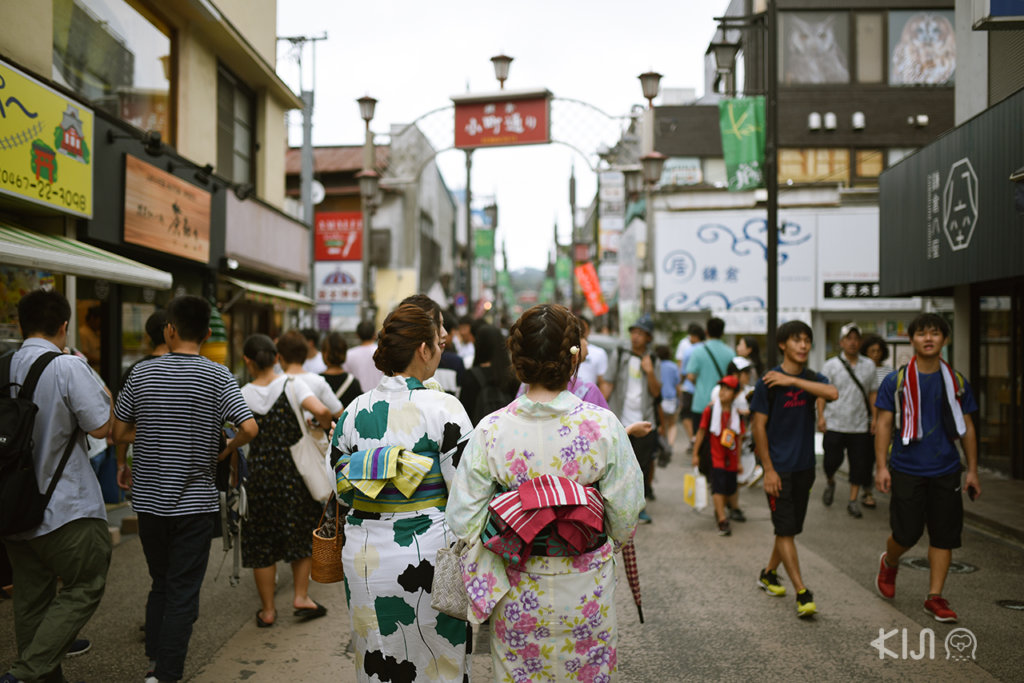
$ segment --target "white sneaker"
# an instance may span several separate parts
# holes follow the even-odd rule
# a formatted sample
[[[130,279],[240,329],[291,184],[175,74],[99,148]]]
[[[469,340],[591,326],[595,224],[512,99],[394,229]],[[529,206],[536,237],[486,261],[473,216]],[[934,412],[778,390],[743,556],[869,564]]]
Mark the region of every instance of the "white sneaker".
[[[764,473],[762,466],[756,465],[754,470],[749,480],[746,485],[749,488],[755,486],[759,480],[760,480]]]

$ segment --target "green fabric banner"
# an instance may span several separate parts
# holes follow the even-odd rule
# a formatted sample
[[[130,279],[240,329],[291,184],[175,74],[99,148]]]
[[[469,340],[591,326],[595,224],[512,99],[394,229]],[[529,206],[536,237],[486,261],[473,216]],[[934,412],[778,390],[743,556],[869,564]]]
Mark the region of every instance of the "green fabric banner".
[[[494,230],[487,228],[479,228],[474,230],[474,254],[477,259],[489,260],[493,260],[495,252],[494,235]]]
[[[765,155],[765,98],[761,96],[725,99],[719,101],[720,125],[723,150],[728,176],[728,189],[733,192],[765,187],[763,167]]]

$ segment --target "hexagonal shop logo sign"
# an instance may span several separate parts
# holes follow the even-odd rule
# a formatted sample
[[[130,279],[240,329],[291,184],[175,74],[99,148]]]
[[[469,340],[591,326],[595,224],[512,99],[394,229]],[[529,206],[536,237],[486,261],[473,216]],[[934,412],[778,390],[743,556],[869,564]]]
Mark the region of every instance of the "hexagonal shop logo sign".
[[[943,191],[943,231],[952,250],[957,251],[965,249],[969,246],[978,218],[978,178],[968,158],[965,157],[954,163],[949,172]]]

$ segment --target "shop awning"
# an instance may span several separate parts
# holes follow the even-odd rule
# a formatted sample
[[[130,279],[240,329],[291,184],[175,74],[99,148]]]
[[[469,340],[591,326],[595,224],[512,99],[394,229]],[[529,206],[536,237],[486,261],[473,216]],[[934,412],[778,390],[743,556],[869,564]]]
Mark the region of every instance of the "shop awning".
[[[19,266],[56,273],[107,280],[122,284],[166,290],[172,286],[172,274],[168,273],[85,243],[67,237],[37,233],[7,225],[0,224],[0,264]]]
[[[285,289],[225,276],[223,280],[242,289],[246,299],[263,303],[280,303],[292,306],[311,307],[315,304],[312,299],[299,293]]]

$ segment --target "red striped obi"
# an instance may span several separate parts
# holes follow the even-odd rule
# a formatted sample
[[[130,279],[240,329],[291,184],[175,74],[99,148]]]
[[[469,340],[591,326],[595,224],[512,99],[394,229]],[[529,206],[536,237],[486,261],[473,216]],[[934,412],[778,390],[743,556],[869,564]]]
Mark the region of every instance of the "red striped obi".
[[[484,546],[515,566],[534,554],[556,557],[573,556],[590,551],[604,543],[603,524],[604,505],[602,496],[597,489],[560,476],[545,474],[522,483],[517,489],[496,496],[489,505],[492,514],[483,534]]]

